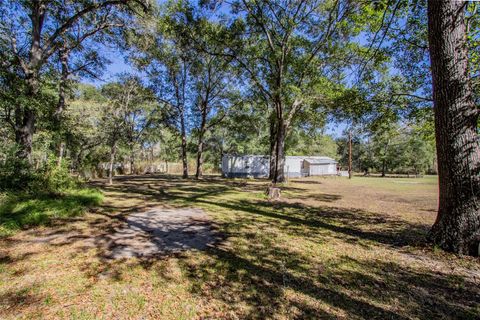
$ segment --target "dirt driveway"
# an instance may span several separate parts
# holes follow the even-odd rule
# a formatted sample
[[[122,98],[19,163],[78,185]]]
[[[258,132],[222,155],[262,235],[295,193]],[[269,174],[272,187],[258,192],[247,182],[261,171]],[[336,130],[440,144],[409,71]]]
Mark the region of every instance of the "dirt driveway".
[[[138,257],[151,257],[193,249],[200,250],[204,249],[209,245],[214,244],[219,237],[211,227],[209,216],[202,209],[194,208],[181,208],[169,209],[158,207],[144,211],[131,213],[125,219],[125,224],[117,227],[113,233],[105,238],[109,251],[106,256],[115,259]]]

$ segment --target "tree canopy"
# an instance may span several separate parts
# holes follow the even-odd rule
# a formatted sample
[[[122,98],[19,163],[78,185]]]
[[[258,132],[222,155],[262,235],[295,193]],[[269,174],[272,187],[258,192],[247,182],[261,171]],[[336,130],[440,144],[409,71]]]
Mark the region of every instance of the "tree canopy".
[[[85,178],[108,174],[111,184],[114,173],[145,173],[158,167],[179,166],[184,179],[194,172],[198,180],[206,171],[218,173],[224,154],[256,154],[269,156],[270,179],[274,184],[285,182],[284,163],[286,155],[316,155],[334,157],[345,170],[352,157],[354,170],[366,175],[377,173],[382,176],[392,173],[420,175],[440,171],[442,211],[461,212],[459,205],[449,195],[456,194],[478,214],[478,131],[480,51],[478,3],[447,0],[438,5],[432,0],[279,0],[188,1],[108,0],[57,1],[49,0],[9,0],[0,2],[0,162],[6,181],[23,178],[22,188],[28,188],[30,176],[53,163]],[[442,236],[436,237],[443,247],[460,252],[471,251],[480,227],[474,222],[468,232],[468,244],[457,248]],[[125,60],[125,70],[109,71],[111,58]],[[444,19],[456,33],[450,35],[437,19]],[[349,156],[347,136],[353,135],[353,153]],[[452,46],[460,47],[458,55],[449,51]],[[110,48],[123,57],[109,56]],[[451,18],[455,8],[459,19]],[[14,188],[16,182],[3,184]]]

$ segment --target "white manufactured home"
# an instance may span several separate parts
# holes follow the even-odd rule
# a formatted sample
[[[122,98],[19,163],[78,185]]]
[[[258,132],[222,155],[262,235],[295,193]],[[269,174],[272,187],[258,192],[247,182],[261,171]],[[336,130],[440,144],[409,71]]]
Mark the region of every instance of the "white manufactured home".
[[[222,158],[222,173],[224,177],[242,177],[265,178],[269,176],[270,163],[269,156],[259,155],[245,155],[241,156],[237,155],[224,155]],[[286,156],[285,161],[284,170],[287,177],[315,176],[318,175],[338,175],[337,162],[332,158],[320,156]]]
[[[302,163],[303,167],[302,168],[302,172],[304,176],[309,176],[330,175],[334,175],[338,174],[337,166],[337,162],[333,159],[326,157],[310,157],[305,159]]]

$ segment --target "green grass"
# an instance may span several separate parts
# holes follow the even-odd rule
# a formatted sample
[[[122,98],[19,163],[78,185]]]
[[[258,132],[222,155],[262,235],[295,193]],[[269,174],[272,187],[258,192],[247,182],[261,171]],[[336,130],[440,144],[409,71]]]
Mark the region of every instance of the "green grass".
[[[38,195],[16,194],[10,193],[0,194],[0,236],[7,236],[12,234],[21,229],[42,225],[48,225],[55,219],[72,217],[77,216],[83,213],[90,207],[99,205],[103,199],[102,193],[95,189],[87,188],[85,189],[75,189],[66,191],[58,195]]]
[[[70,222],[68,227],[58,224],[40,229],[34,234],[19,232],[14,239],[0,239],[0,247],[5,253],[0,259],[0,302],[0,318],[89,319],[135,318],[158,319],[423,319],[478,319],[480,314],[478,281],[474,277],[480,272],[478,260],[453,256],[434,249],[424,239],[435,218],[437,191],[436,177],[413,179],[356,177],[351,180],[336,177],[293,179],[282,187],[282,200],[269,203],[264,192],[269,182],[265,180],[234,180],[211,177],[199,181],[171,176],[148,176],[118,177],[113,185],[101,185],[105,199],[98,211]],[[202,208],[210,217],[211,227],[222,236],[206,250],[193,250],[171,255],[147,256],[124,260],[107,260],[113,242],[107,241],[128,214],[162,207],[169,208]],[[47,240],[35,242],[39,238]]]
[[[436,186],[438,182],[438,176],[430,175],[428,176],[424,176],[420,178],[391,177],[384,178],[380,177],[373,177],[355,176],[351,179],[349,183],[360,186],[366,186],[379,189],[388,189],[388,191],[413,191],[418,192],[419,189],[429,189],[433,186]]]

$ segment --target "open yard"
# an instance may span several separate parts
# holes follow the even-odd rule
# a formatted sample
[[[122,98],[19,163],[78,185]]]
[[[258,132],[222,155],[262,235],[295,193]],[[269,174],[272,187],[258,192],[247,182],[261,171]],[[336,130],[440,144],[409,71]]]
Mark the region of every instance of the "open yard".
[[[101,180],[93,184],[104,192],[104,203],[85,215],[56,220],[47,226],[21,231],[0,239],[0,319],[58,319],[340,319],[480,319],[480,263],[478,258],[460,258],[428,246],[424,239],[435,218],[437,205],[437,177],[414,179],[386,178],[305,178],[292,180],[282,188],[282,201],[268,202],[264,194],[268,182],[260,180],[228,180],[212,177],[198,181],[181,179],[175,176],[124,176],[115,180],[113,186],[106,186]]]

